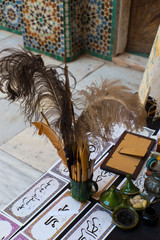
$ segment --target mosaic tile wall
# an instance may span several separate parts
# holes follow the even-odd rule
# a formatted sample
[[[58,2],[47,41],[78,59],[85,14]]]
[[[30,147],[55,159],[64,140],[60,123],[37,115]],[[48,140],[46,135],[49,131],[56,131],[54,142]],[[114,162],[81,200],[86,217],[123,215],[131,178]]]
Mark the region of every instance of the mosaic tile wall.
[[[113,47],[113,38],[115,21],[116,11],[116,1],[112,0],[73,0],[71,6],[71,31],[72,51],[72,55],[79,55],[80,52],[86,52],[96,56],[110,60],[112,55]]]
[[[0,7],[2,7],[2,16],[0,20],[4,29],[5,27],[22,33],[24,41],[24,46],[29,49],[48,55],[64,62],[64,53],[66,48],[66,53],[67,61],[71,61],[83,53],[89,53],[95,56],[106,59],[111,60],[113,47],[113,37],[116,12],[116,4],[117,0],[14,0],[4,1],[0,0]]]
[[[57,1],[51,0],[22,0],[23,22],[22,28],[22,32],[24,40],[24,45],[32,50],[33,49],[46,54],[54,57],[60,60],[64,59],[64,19],[63,0],[55,0]]]
[[[21,34],[21,30],[22,18],[23,18],[22,13],[22,1],[20,0],[0,0],[0,12],[1,10],[0,17],[0,29],[10,31],[19,34]]]

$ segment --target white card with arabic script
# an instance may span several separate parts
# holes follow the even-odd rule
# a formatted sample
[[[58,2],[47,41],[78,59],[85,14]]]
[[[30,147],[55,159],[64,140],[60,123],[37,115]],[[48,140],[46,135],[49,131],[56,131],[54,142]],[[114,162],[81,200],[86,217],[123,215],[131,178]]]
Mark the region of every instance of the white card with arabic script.
[[[19,233],[19,234],[12,238],[12,240],[32,240],[30,238],[25,235],[21,233]]]
[[[61,159],[53,165],[48,171],[48,172],[52,174],[56,174],[63,179],[64,179],[69,182],[70,181],[69,172],[68,168],[64,165]]]
[[[70,196],[70,192],[71,191],[67,190],[59,197],[48,207],[34,220],[24,229],[23,233],[25,234],[32,239],[45,240],[51,240],[56,238],[84,209],[88,206],[90,202],[88,201],[87,201],[83,203],[77,201]]]
[[[0,215],[0,239],[2,240],[6,240],[8,239],[20,229],[21,225],[17,224],[17,222],[15,222],[9,218],[9,217],[5,215],[1,212]]]
[[[52,174],[52,173],[56,174],[63,179],[64,179],[69,182],[70,180],[68,168],[64,165],[61,159],[53,165],[48,171],[48,172]],[[113,144],[111,143],[106,143],[106,146],[105,147],[100,149],[100,153],[95,152],[97,153],[96,154],[92,153],[91,154],[91,159],[94,159],[95,156],[95,165],[101,160],[104,155],[106,155],[106,154],[108,150]]]
[[[100,165],[101,165],[106,156],[106,154],[96,166],[95,166],[93,175],[93,179],[98,185],[98,190],[92,197],[96,199],[97,200],[98,200],[102,192],[110,187],[119,176],[120,175],[117,175],[111,172],[105,171],[101,169],[100,170]]]
[[[99,239],[97,240],[102,240],[106,238],[109,234],[115,227],[115,225],[112,220],[111,212],[104,209],[101,205],[97,203],[74,227],[61,239],[66,240],[75,240],[73,239],[80,240],[85,239],[92,240]]]
[[[46,173],[40,178],[29,188],[22,194],[10,203],[3,211],[4,212],[21,223],[23,224],[25,223],[32,217],[43,207],[64,188],[67,184],[68,183],[64,181],[56,176]]]

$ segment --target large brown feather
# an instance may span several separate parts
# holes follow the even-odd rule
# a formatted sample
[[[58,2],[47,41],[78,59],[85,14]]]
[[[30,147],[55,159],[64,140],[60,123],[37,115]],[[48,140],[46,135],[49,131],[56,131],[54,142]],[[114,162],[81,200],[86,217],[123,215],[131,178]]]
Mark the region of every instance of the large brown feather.
[[[146,125],[146,113],[144,109],[139,100],[138,95],[133,93],[129,92],[129,89],[121,85],[117,85],[118,81],[112,83],[106,80],[99,86],[93,83],[90,88],[89,86],[85,92],[85,90],[81,91],[81,95],[83,100],[84,108],[76,123],[76,133],[78,137],[87,136],[87,133],[90,132],[95,136],[100,136],[104,139],[108,140],[112,138],[112,131],[115,124],[125,124],[126,128],[132,130],[141,128]]]
[[[146,114],[145,110],[139,100],[138,95],[131,93],[127,87],[121,85],[118,81],[112,82],[105,80],[99,86],[94,83],[81,92],[81,97],[83,105],[82,113],[75,120],[73,105],[78,101],[73,102],[69,81],[69,74],[72,78],[65,63],[65,68],[59,68],[63,73],[59,74],[56,66],[44,66],[44,63],[40,55],[35,55],[29,51],[21,50],[7,49],[12,54],[0,59],[0,91],[6,93],[9,100],[14,101],[21,99],[21,110],[24,111],[25,115],[30,122],[34,121],[34,125],[39,129],[39,134],[44,133],[49,138],[64,162],[71,171],[71,165],[76,164],[78,152],[78,161],[82,166],[82,171],[84,176],[83,180],[85,180],[85,173],[87,170],[89,158],[89,148],[90,136],[95,137],[100,137],[106,141],[111,140],[113,129],[116,124],[124,124],[129,130],[142,128],[145,124]],[[46,117],[48,126],[42,123],[36,123],[41,120],[41,111]]]
[[[45,124],[41,122],[32,122],[32,123],[35,127],[39,129],[39,135],[45,134],[51,142],[53,145],[57,150],[57,152],[60,157],[65,165],[67,166],[67,160],[65,154],[64,149],[60,140],[56,133],[51,128]]]

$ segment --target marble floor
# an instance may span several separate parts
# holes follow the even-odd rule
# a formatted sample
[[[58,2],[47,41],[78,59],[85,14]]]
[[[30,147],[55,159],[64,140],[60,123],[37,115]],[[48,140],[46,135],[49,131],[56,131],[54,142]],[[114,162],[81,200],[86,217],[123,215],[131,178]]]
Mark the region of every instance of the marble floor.
[[[35,131],[35,129],[26,122],[24,117],[20,110],[18,103],[11,103],[4,99],[4,95],[0,93],[0,170],[0,210],[29,186],[38,178],[59,159],[58,155],[50,142],[49,143],[45,137],[40,137]],[[123,58],[123,65],[121,60],[114,58],[114,62],[111,62],[88,55],[83,55],[74,61],[68,64],[69,71],[73,74],[77,81],[76,89],[75,89],[74,94],[76,94],[76,90],[80,90],[91,84],[93,82],[99,82],[104,79],[115,80],[119,79],[122,83],[131,88],[131,91],[137,92],[143,75],[143,72],[148,59],[138,58],[138,66],[142,65],[141,69],[135,67],[135,62],[133,69],[131,65],[125,64]],[[0,31],[0,51],[6,48],[18,48],[23,47],[23,40],[21,36],[8,32]],[[46,65],[49,64],[63,66],[63,63],[52,58],[42,55],[43,58]],[[131,56],[129,60],[134,62],[137,57]]]

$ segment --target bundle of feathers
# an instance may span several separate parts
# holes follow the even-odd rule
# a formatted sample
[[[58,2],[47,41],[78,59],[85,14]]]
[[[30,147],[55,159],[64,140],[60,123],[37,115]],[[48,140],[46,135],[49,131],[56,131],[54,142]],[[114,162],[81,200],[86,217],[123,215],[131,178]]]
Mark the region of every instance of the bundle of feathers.
[[[0,60],[0,91],[6,94],[6,98],[12,102],[20,100],[21,104],[20,106],[28,121],[36,126],[39,130],[40,135],[44,133],[50,139],[64,163],[68,166],[69,171],[71,171],[71,166],[77,161],[86,166],[90,154],[89,149],[90,139],[99,137],[104,141],[110,140],[112,136],[112,131],[115,124],[123,123],[127,129],[132,130],[133,128],[137,130],[142,128],[146,123],[146,113],[138,98],[138,95],[131,93],[127,87],[121,85],[118,81],[112,82],[104,80],[99,86],[93,83],[84,90],[80,92],[79,99],[73,100],[69,81],[72,77],[76,86],[76,81],[72,75],[68,70],[66,64],[64,68],[52,66],[45,66],[43,61],[40,55],[36,55],[29,51],[23,49],[19,50],[15,49],[7,49],[2,52],[8,54]],[[79,116],[75,115],[75,110],[78,105],[80,100],[83,107]]]

